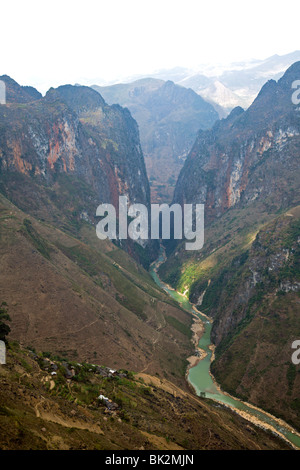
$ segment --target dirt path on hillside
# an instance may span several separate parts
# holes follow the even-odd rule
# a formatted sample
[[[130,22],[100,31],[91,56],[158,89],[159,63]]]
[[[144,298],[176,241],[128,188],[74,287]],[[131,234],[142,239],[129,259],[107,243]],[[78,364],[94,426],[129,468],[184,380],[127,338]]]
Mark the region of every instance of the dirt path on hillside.
[[[36,417],[41,419],[45,421],[48,421],[53,423],[58,424],[67,428],[74,428],[83,430],[87,430],[94,433],[102,435],[105,433],[101,429],[97,424],[81,421],[71,418],[67,417],[58,411],[60,410],[54,411],[52,410],[50,404],[43,398],[38,402],[37,402],[34,408],[35,409]]]

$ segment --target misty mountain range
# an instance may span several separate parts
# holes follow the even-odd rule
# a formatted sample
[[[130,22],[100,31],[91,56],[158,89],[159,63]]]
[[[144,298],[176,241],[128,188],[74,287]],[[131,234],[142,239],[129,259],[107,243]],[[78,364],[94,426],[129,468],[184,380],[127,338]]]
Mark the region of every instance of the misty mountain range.
[[[226,117],[237,105],[246,110],[254,100],[262,87],[268,79],[278,80],[290,65],[300,59],[300,50],[283,56],[275,55],[267,59],[236,63],[226,67],[203,66],[202,70],[195,72],[180,67],[159,72],[150,77],[140,78],[127,83],[104,86],[95,85],[91,87],[99,92],[110,105],[117,104],[128,108],[138,124],[143,152],[151,187],[151,198],[153,202],[171,201],[176,180],[195,139],[199,130],[204,130],[210,128],[218,118]]]
[[[245,108],[249,107],[266,81],[270,79],[278,80],[283,74],[287,68],[295,62],[300,60],[300,51],[296,51],[282,56],[277,54],[262,60],[242,61],[227,65],[218,66],[205,64],[201,66],[196,70],[179,67],[169,70],[162,70],[148,76],[166,81],[170,80],[177,84],[192,89],[207,101],[213,104],[221,117],[225,117],[234,107],[239,106]]]

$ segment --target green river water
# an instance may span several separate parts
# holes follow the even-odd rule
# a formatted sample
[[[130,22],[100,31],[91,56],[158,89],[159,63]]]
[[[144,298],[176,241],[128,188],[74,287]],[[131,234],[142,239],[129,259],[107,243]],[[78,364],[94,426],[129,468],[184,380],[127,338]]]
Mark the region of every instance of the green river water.
[[[265,422],[272,426],[275,432],[277,431],[286,437],[286,439],[300,449],[300,435],[290,431],[289,427],[278,423],[275,418],[261,410],[252,407],[239,400],[222,393],[216,386],[210,374],[210,367],[212,352],[209,348],[211,342],[210,337],[212,325],[208,320],[206,316],[194,310],[193,305],[183,296],[176,291],[168,287],[161,281],[156,272],[156,268],[164,259],[162,253],[159,258],[151,265],[150,273],[157,284],[162,288],[187,311],[196,313],[204,324],[205,330],[199,342],[198,346],[207,353],[206,357],[199,362],[196,366],[190,368],[188,375],[188,380],[195,390],[198,395],[204,392],[206,397],[234,408],[245,412],[253,416],[260,421],[263,428]]]

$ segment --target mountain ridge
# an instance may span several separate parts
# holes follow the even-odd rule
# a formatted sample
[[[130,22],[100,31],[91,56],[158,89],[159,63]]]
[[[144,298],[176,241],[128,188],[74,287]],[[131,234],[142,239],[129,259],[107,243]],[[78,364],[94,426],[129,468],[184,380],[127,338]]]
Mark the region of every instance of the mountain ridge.
[[[236,107],[228,117],[217,122],[212,130],[200,132],[179,176],[173,199],[174,204],[205,204],[205,242],[201,252],[186,253],[181,242],[167,245],[168,259],[158,270],[163,280],[181,292],[185,292],[200,310],[213,318],[212,338],[216,348],[216,357],[211,368],[221,386],[232,395],[255,404],[291,423],[299,430],[298,407],[299,394],[298,379],[299,366],[291,364],[291,344],[299,335],[297,319],[299,312],[299,212],[298,207],[300,202],[299,181],[300,116],[296,106],[292,101],[292,84],[300,74],[300,61],[290,67],[278,82],[271,80],[266,83],[251,106],[246,111]],[[272,390],[270,397],[267,390]]]
[[[153,202],[167,202],[171,201],[174,184],[188,152],[200,128],[208,128],[218,119],[218,115],[212,106],[206,102],[192,90],[176,85],[170,80],[165,82],[157,79],[143,79],[130,83],[103,87],[93,86],[104,98],[110,104],[117,103],[128,108],[138,123],[144,156],[150,182]]]

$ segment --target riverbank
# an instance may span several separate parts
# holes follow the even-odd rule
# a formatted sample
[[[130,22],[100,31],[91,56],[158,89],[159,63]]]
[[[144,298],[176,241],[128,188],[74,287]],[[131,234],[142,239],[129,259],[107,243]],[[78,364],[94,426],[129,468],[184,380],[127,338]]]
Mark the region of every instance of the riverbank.
[[[187,358],[188,364],[189,362],[186,372],[186,380],[188,380],[188,374],[190,369],[194,367],[202,360],[207,356],[207,353],[202,349],[198,346],[200,340],[205,330],[204,325],[200,318],[195,314],[193,314],[193,320],[194,320],[192,325],[191,328],[193,335],[191,340],[195,348],[195,352],[197,353]]]
[[[237,398],[230,395],[222,390],[220,386],[215,380],[208,365],[207,375],[208,374],[217,394],[213,396],[215,392],[211,393],[206,392],[206,397],[222,405],[231,409],[232,411],[253,424],[263,429],[270,431],[281,438],[288,442],[291,447],[299,451],[300,447],[300,434],[285,422],[251,404],[242,401]],[[206,334],[207,323],[212,324],[212,319],[197,309],[195,305],[190,302],[187,296],[182,294],[161,281],[157,273],[158,267],[164,262],[165,258],[164,253],[159,260],[153,264],[152,268],[155,273],[157,284],[166,291],[178,302],[181,303],[178,296],[184,299],[181,307],[190,312],[193,318],[193,323],[191,327],[193,333],[192,340],[197,353],[187,358],[188,364],[185,376],[189,387],[198,397],[200,393],[197,386],[192,383],[189,377],[191,369],[197,368],[204,359],[211,353],[209,364],[215,359],[215,345],[204,343],[205,350],[199,347],[199,342]],[[222,400],[222,396],[227,397],[232,404]],[[262,415],[262,418],[255,416],[255,413]],[[270,419],[274,424],[268,422]],[[284,434],[290,434],[290,437]],[[250,410],[253,410],[253,415]]]
[[[283,434],[270,424],[266,422],[261,420],[252,414],[240,409],[239,409],[232,405],[225,403],[220,400],[212,398],[215,401],[229,408],[234,412],[240,416],[247,420],[253,424],[263,429],[268,430],[272,432],[283,439],[291,445],[294,450],[299,450],[299,447],[295,445]],[[231,395],[222,389],[220,385],[216,381],[213,375],[209,369],[209,373],[214,385],[220,394],[220,395],[224,395],[234,401],[238,401],[245,406],[258,412],[263,412],[264,415],[267,416],[275,422],[281,427],[286,429],[291,433],[300,438],[300,434],[293,428],[288,424],[279,418],[272,415],[266,411],[260,409],[251,403],[245,402]],[[187,369],[187,380],[191,368],[196,366],[199,362],[207,356],[206,352],[202,350],[205,354],[203,356],[198,358],[194,365],[189,365]],[[207,347],[211,352],[211,356],[210,363],[215,359],[215,345],[211,344]],[[199,341],[200,341],[205,330],[203,325],[202,331],[201,335],[198,335]],[[197,395],[197,392],[192,384],[190,384],[195,392]],[[202,315],[202,312],[197,311]],[[199,319],[202,324],[204,323]],[[200,334],[200,329],[198,331]]]
[[[232,406],[226,405],[242,416],[248,416],[249,421],[250,421],[257,425],[271,430],[277,434],[281,435],[281,437],[287,441],[292,445],[293,445],[289,440],[272,426],[267,423],[261,421],[257,418],[249,413],[242,410],[239,410]],[[295,435],[300,437],[299,433],[287,423],[264,410],[263,409],[263,413],[283,428],[285,428]],[[262,410],[249,402],[245,402],[231,395],[225,391],[221,389],[220,385],[216,382],[212,374],[210,375],[214,381],[215,385],[219,392],[225,395],[234,400],[238,400],[247,407],[251,408],[256,411],[261,412]],[[294,447],[299,451],[299,447]]]

